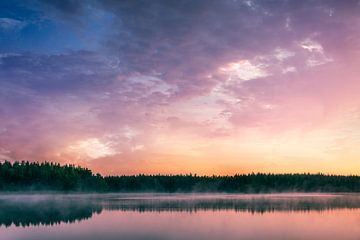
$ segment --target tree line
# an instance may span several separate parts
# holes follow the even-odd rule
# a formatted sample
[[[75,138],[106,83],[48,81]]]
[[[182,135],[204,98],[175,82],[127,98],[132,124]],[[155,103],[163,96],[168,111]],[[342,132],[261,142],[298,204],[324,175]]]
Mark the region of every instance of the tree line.
[[[42,163],[25,161],[19,162],[4,161],[0,163],[0,191],[68,191],[91,192],[217,192],[240,193],[260,193],[283,192],[360,192],[360,176],[353,175],[347,176],[303,173],[299,174],[276,174],[262,173],[240,174],[229,176],[200,176],[191,174],[179,175],[147,175],[141,174],[128,176],[124,175],[120,176],[103,176],[99,174],[94,174],[91,170],[79,166],[69,165],[61,165],[57,163],[52,163],[46,162]]]

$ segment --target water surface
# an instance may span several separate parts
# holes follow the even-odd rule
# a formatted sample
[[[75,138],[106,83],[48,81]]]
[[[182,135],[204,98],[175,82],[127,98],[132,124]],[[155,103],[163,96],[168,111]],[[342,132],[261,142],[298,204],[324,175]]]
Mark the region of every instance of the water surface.
[[[43,240],[47,239],[90,240],[101,239],[105,240],[126,239],[261,239],[305,239],[360,239],[360,195],[354,194],[276,194],[254,195],[202,194],[129,194],[57,195],[48,194],[34,195],[4,195],[0,195],[0,240]]]

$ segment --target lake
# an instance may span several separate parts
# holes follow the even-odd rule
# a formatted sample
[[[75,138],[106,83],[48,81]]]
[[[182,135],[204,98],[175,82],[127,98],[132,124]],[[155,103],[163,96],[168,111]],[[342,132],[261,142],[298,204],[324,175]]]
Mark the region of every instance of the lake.
[[[77,240],[154,239],[252,239],[260,240],[265,239],[269,240],[288,239],[340,239],[345,240],[349,239],[360,240],[360,194],[245,194],[241,195],[231,194],[77,194],[73,195],[51,194],[1,194],[0,199],[0,240],[7,240],[73,240]]]

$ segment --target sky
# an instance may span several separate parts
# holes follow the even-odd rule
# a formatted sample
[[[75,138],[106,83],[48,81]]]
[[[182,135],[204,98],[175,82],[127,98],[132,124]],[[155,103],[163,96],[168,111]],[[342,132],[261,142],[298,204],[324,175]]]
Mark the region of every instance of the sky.
[[[301,172],[339,174],[360,174],[360,0],[320,0],[150,0],[90,0],[86,1],[66,0],[0,0],[0,160],[48,161],[85,166],[104,175],[123,174],[165,174],[194,173],[204,175],[225,175],[256,172],[287,173]]]

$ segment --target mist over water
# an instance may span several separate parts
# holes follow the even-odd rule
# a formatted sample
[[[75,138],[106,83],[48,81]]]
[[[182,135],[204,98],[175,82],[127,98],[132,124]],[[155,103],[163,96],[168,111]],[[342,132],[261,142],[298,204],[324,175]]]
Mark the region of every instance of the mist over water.
[[[95,239],[226,239],[360,239],[360,194],[247,194],[243,195],[221,194],[72,194],[67,195],[59,194],[10,194],[0,195],[0,240],[45,239]]]

